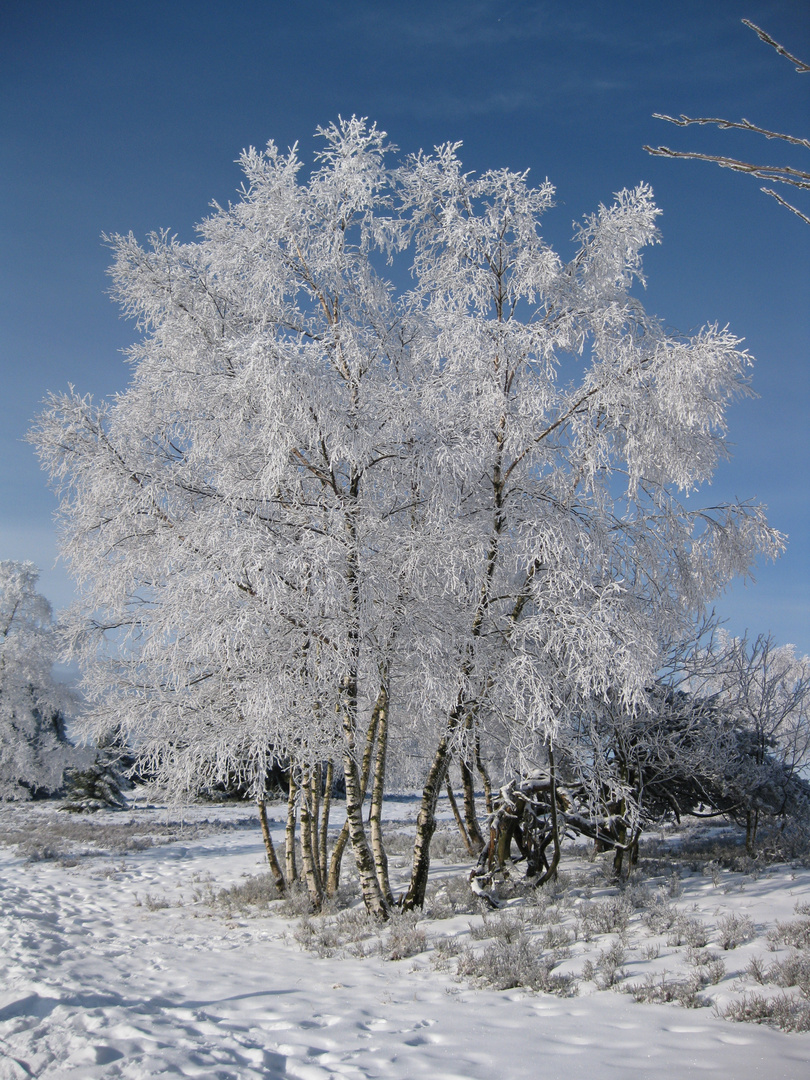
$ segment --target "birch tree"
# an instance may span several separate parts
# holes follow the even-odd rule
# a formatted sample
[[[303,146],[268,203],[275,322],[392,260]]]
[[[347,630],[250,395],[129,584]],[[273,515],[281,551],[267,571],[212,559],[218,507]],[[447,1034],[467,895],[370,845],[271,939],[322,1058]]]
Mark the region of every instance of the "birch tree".
[[[775,553],[782,544],[757,505],[687,505],[724,453],[724,408],[746,389],[750,358],[730,332],[712,326],[686,338],[669,335],[636,299],[643,247],[658,240],[653,194],[645,185],[620,193],[576,230],[576,256],[566,263],[542,238],[541,217],[553,202],[553,188],[507,170],[465,175],[454,144],[392,164],[383,133],[355,118],[321,130],[322,149],[308,177],[296,151],[244,152],[245,186],[233,206],[215,207],[192,244],[158,232],[144,248],[131,236],[112,237],[114,294],[140,331],[127,392],[99,406],[73,392],[51,397],[31,436],[62,497],[63,550],[84,592],[71,621],[70,641],[85,670],[94,731],[122,724],[153,772],[180,790],[239,769],[259,802],[270,761],[280,756],[295,763],[299,798],[317,790],[317,764],[339,755],[346,778],[348,831],[369,910],[383,918],[390,902],[379,813],[384,781],[385,731],[418,735],[429,759],[405,908],[423,903],[436,802],[454,754],[468,767],[479,760],[479,736],[496,724],[515,760],[552,762],[559,730],[588,702],[612,693],[629,710],[639,703],[664,641],[761,552]],[[322,828],[307,804],[305,870],[313,899],[338,878],[341,841],[327,873]],[[381,275],[387,258],[413,275],[413,287],[399,291]],[[373,766],[372,853],[360,811]]]
[[[554,783],[553,750],[557,733],[591,701],[613,696],[630,712],[643,702],[663,644],[685,630],[691,617],[736,574],[747,572],[757,552],[777,553],[781,543],[757,505],[687,505],[724,455],[725,408],[735,396],[746,393],[750,358],[730,331],[711,326],[690,337],[673,336],[645,310],[630,288],[642,280],[641,251],[658,240],[657,211],[647,185],[621,192],[577,229],[578,252],[565,264],[542,239],[540,218],[552,201],[552,186],[529,187],[526,175],[501,170],[475,177],[464,173],[453,144],[431,155],[417,155],[402,171],[401,182],[418,285],[410,299],[421,317],[422,334],[416,342],[432,449],[421,454],[420,488],[431,504],[422,538],[436,573],[426,592],[446,600],[430,622],[443,628],[426,663],[444,717],[423,794],[407,908],[423,903],[436,804],[454,745],[464,741],[488,713],[500,716],[519,761],[536,765],[541,746]]]
[[[307,766],[340,752],[346,778],[347,818],[367,905],[378,916],[386,910],[361,816],[357,753],[359,707],[380,666],[379,647],[392,616],[392,508],[397,498],[396,466],[402,453],[401,342],[395,305],[369,260],[374,210],[384,196],[384,136],[356,119],[324,130],[318,168],[301,184],[297,152],[247,150],[241,158],[247,181],[237,204],[215,209],[191,245],[154,233],[146,250],[131,236],[112,237],[114,294],[144,335],[131,352],[133,383],[124,395],[100,406],[74,393],[51,398],[33,437],[63,497],[64,551],[86,594],[74,617],[72,645],[84,664],[97,727],[114,721],[130,728],[152,772],[181,789],[198,781],[201,768],[215,775],[241,768],[260,799],[269,761],[280,755]]]

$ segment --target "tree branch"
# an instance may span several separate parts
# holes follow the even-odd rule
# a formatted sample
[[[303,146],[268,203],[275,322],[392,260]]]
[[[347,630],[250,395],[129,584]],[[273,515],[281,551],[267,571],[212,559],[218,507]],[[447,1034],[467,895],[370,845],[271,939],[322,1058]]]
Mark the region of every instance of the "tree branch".
[[[756,33],[760,40],[774,48],[777,53],[783,56],[795,65],[795,70],[800,73],[810,72],[810,65],[800,60],[789,52],[780,44],[773,39],[770,35],[748,19],[742,19],[742,22]]]

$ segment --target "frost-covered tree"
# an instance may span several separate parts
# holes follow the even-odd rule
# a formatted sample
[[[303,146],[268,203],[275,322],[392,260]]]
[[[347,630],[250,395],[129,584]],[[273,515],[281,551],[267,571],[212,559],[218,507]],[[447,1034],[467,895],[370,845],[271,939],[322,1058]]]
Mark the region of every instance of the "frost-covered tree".
[[[454,754],[468,770],[479,760],[479,738],[495,727],[516,758],[551,757],[560,728],[590,700],[612,692],[631,710],[642,700],[665,640],[760,552],[781,546],[756,506],[699,506],[681,500],[709,478],[723,449],[724,407],[745,388],[750,359],[730,332],[711,327],[684,339],[668,334],[630,291],[641,278],[641,249],[657,239],[656,210],[648,187],[622,192],[578,229],[576,257],[565,263],[542,239],[541,216],[552,203],[552,188],[503,169],[470,177],[451,144],[389,168],[384,134],[354,118],[322,130],[323,148],[309,176],[295,151],[244,152],[245,187],[235,205],[214,208],[193,244],[155,233],[145,249],[132,236],[113,237],[115,295],[142,332],[130,355],[133,377],[127,392],[101,406],[72,392],[52,397],[31,435],[62,497],[63,551],[84,592],[70,623],[70,640],[85,672],[94,733],[123,728],[151,772],[181,790],[238,772],[259,802],[272,760],[288,760],[302,807],[303,860],[311,895],[319,896],[326,866],[315,795],[320,763],[338,757],[345,773],[348,826],[368,908],[382,916],[390,899],[377,813],[371,812],[370,845],[360,808],[367,783],[378,808],[384,779],[385,731],[417,741],[429,760],[407,907],[423,902],[436,800]],[[386,257],[412,270],[413,287],[399,293],[383,275]]]
[[[68,775],[68,784],[65,798],[61,810],[73,813],[81,813],[104,809],[123,809],[126,805],[126,799],[122,791],[123,779],[112,764],[99,755],[93,763],[84,768],[71,771]]]
[[[810,812],[806,775],[810,760],[810,657],[797,655],[793,645],[778,646],[771,635],[762,634],[754,638],[734,638],[720,632],[697,659],[697,666],[703,677],[693,680],[704,694],[711,694],[712,700],[727,719],[734,736],[735,759],[726,770],[725,798],[731,812],[745,823],[749,851],[754,851],[761,816],[803,817],[808,823]]]
[[[429,676],[411,685],[433,688],[433,712],[443,716],[422,802],[408,907],[423,902],[435,805],[454,745],[466,743],[486,717],[496,720],[522,765],[548,759],[553,783],[555,741],[591,702],[612,698],[626,711],[642,707],[666,642],[684,634],[693,615],[736,574],[747,572],[757,551],[778,551],[781,537],[769,530],[760,507],[739,505],[702,507],[693,497],[724,455],[725,406],[745,391],[750,358],[728,331],[709,326],[691,337],[674,336],[644,310],[631,288],[641,280],[641,250],[658,239],[653,195],[646,185],[619,194],[577,229],[578,252],[566,264],[543,242],[540,219],[552,200],[551,185],[531,188],[525,175],[496,170],[477,178],[464,173],[453,145],[409,161],[400,177],[418,283],[413,296],[420,322],[412,349],[418,355],[426,436],[420,451],[418,490],[426,506],[419,531],[423,554],[421,649]]]
[[[640,834],[652,824],[689,814],[701,817],[723,816],[745,825],[748,852],[755,854],[758,822],[763,818],[779,827],[768,831],[778,850],[805,850],[810,832],[810,784],[806,775],[810,745],[810,669],[807,658],[798,658],[792,646],[777,647],[770,636],[732,640],[713,621],[699,626],[693,639],[673,644],[663,658],[655,683],[646,689],[643,702],[630,710],[612,694],[583,703],[582,711],[559,731],[556,746],[558,781],[553,804],[550,769],[537,769],[504,785],[496,798],[491,823],[494,838],[480,856],[471,880],[474,890],[493,903],[491,887],[496,878],[513,874],[511,850],[515,843],[524,859],[525,877],[535,884],[551,870],[546,855],[554,839],[553,808],[560,832],[593,838],[597,850],[614,850],[614,870],[618,875],[629,852],[628,868],[637,859]]]
[[[66,737],[64,714],[67,694],[53,680],[52,670],[55,648],[52,633],[52,613],[48,601],[35,590],[39,573],[32,562],[0,561],[0,799],[22,800],[53,795],[62,788],[66,768],[75,763],[73,749]]]
[[[199,242],[184,245],[162,233],[145,250],[130,236],[113,238],[115,295],[145,334],[130,356],[135,376],[126,395],[100,407],[72,393],[52,399],[35,439],[64,494],[65,553],[87,594],[74,619],[72,641],[85,669],[96,732],[121,723],[130,729],[151,773],[182,790],[241,771],[257,800],[262,798],[269,764],[279,756],[292,762],[296,774],[338,754],[345,776],[349,830],[368,905],[379,914],[385,906],[362,820],[357,743],[360,710],[377,697],[397,619],[399,587],[401,460],[409,440],[404,347],[396,304],[371,261],[375,213],[388,197],[383,134],[356,119],[322,131],[325,146],[313,175],[300,183],[297,153],[246,151],[241,160],[248,181],[241,200],[202,223]]]
[[[630,834],[662,816],[689,813],[724,814],[746,825],[748,848],[753,854],[760,817],[791,819],[802,829],[810,826],[810,791],[805,774],[810,758],[810,659],[797,656],[793,646],[778,646],[770,635],[737,639],[711,626],[695,640],[673,649],[643,707],[632,712],[616,707],[613,701],[595,702],[571,732],[567,757],[598,815],[608,805],[619,810]]]

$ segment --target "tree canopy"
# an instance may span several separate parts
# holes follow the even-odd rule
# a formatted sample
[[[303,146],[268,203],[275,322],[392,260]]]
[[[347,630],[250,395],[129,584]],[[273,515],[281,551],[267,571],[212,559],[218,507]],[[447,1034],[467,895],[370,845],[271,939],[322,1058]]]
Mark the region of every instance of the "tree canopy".
[[[395,162],[384,132],[356,117],[319,130],[322,146],[308,175],[296,149],[243,152],[244,187],[234,205],[213,208],[192,244],[158,232],[144,248],[132,235],[112,237],[114,295],[141,333],[129,356],[133,376],[127,392],[101,405],[72,391],[51,396],[31,436],[61,496],[62,550],[84,592],[69,621],[69,640],[84,669],[93,731],[126,728],[152,773],[181,789],[237,771],[261,799],[269,766],[281,756],[308,770],[336,755],[343,763],[351,837],[369,909],[384,914],[387,892],[381,860],[371,858],[362,817],[362,737],[381,699],[397,739],[416,738],[425,757],[424,792],[408,907],[422,902],[436,798],[454,753],[469,762],[482,733],[495,732],[515,759],[531,764],[590,703],[611,698],[631,710],[642,704],[663,648],[729,580],[783,545],[758,505],[698,505],[694,495],[724,455],[725,407],[747,388],[751,359],[730,331],[713,326],[680,337],[646,312],[636,294],[645,246],[658,241],[656,206],[646,184],[621,193],[578,226],[574,259],[565,262],[542,238],[541,217],[553,203],[553,188],[506,169],[465,174],[456,143]],[[397,266],[411,270],[412,286],[395,288]]]

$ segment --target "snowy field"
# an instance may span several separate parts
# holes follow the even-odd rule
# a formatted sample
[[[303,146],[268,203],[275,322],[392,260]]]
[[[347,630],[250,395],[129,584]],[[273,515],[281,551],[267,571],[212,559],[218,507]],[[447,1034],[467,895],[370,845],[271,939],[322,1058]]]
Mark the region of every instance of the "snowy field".
[[[0,807],[0,1078],[142,1078],[164,1076],[322,1080],[329,1078],[412,1080],[523,1080],[722,1077],[731,1080],[806,1080],[810,1075],[810,1035],[721,1018],[729,1004],[762,996],[803,998],[787,977],[791,959],[808,980],[807,951],[795,950],[809,918],[800,908],[810,901],[810,870],[782,865],[760,873],[682,858],[678,876],[648,855],[642,875],[620,892],[592,861],[568,862],[557,893],[517,900],[485,918],[458,879],[464,868],[448,830],[423,920],[396,919],[381,935],[354,909],[307,921],[281,901],[259,904],[265,862],[258,820],[246,806],[194,807],[183,812],[150,809],[76,817],[39,805]],[[395,838],[415,818],[416,802],[390,800],[387,806],[393,880],[401,883],[408,870]],[[509,982],[509,963],[560,992],[492,988],[493,978]],[[635,985],[637,997],[678,996],[702,1007],[647,1003],[621,991]],[[281,845],[283,806],[268,807],[276,842]]]

